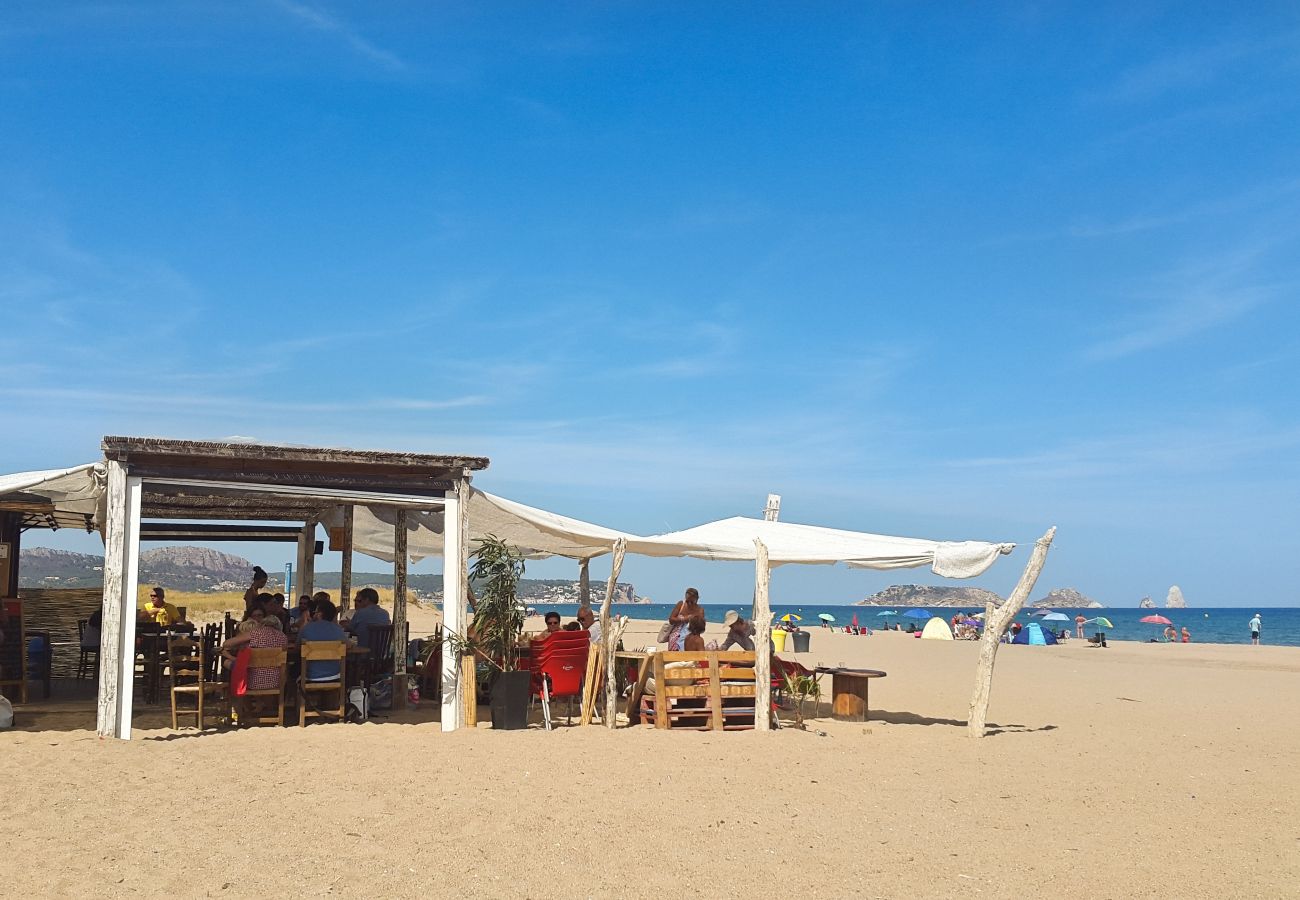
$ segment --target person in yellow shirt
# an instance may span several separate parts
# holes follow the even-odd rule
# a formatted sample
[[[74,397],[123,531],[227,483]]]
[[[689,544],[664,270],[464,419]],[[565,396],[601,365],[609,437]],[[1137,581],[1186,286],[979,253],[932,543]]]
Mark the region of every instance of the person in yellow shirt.
[[[165,601],[165,593],[163,587],[154,587],[149,596],[149,601],[142,610],[142,616],[164,627],[179,623],[181,619],[179,612],[175,606]]]

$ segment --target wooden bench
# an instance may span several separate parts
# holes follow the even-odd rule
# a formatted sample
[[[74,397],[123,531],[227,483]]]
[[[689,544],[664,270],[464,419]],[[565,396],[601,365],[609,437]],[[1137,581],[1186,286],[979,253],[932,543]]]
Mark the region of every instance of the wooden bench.
[[[755,654],[751,651],[711,651],[689,652],[656,652],[645,670],[654,674],[655,693],[640,695],[641,724],[653,723],[658,729],[689,728],[701,730],[740,730],[753,728],[755,709]]]

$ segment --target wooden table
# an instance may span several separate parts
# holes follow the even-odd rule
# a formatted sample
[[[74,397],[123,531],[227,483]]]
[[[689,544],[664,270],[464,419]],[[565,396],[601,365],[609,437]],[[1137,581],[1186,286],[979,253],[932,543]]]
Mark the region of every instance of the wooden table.
[[[818,674],[832,674],[832,716],[835,720],[854,722],[864,722],[869,720],[868,697],[868,687],[871,679],[886,677],[886,672],[876,670],[818,666],[814,671]]]

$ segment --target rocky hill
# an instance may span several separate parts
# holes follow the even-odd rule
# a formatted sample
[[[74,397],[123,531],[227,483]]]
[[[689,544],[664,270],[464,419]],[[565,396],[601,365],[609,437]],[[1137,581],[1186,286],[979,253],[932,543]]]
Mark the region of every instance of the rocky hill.
[[[1072,588],[1059,588],[1051,591],[1045,596],[1030,605],[1040,608],[1104,608],[1103,604],[1084,595]]]
[[[19,561],[20,587],[37,588],[74,588],[97,587],[102,584],[102,557],[68,551],[42,548],[21,549]]]
[[[1174,609],[1184,609],[1187,605],[1182,592],[1179,586],[1175,585],[1169,589],[1165,604],[1165,608]]]
[[[1000,606],[1004,598],[990,591],[980,588],[964,587],[909,585],[893,585],[854,604],[862,606],[905,607],[968,607],[974,609],[982,609],[988,601]]]

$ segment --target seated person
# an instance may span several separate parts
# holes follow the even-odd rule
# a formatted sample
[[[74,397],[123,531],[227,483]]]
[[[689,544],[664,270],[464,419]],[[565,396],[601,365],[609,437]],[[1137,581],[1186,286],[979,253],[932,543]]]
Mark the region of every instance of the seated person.
[[[576,618],[580,628],[588,630],[590,634],[590,639],[593,644],[599,644],[601,636],[600,624],[596,619],[595,613],[589,605],[583,605],[577,611]]]
[[[391,625],[389,613],[379,603],[378,593],[374,588],[366,587],[358,591],[356,597],[356,607],[349,619],[340,624],[357,637],[359,646],[371,647],[369,631],[371,627]]]
[[[314,601],[315,605],[311,620],[302,625],[299,634],[299,640],[303,643],[319,641],[346,641],[346,635],[342,627],[337,624],[337,609],[329,599]],[[337,661],[310,661],[306,675],[308,681],[333,681],[338,679],[341,670]]]
[[[286,648],[288,641],[281,629],[279,619],[257,610],[258,615],[247,620],[255,623],[253,627],[244,630],[222,643],[222,656],[232,667],[239,650],[245,646],[253,649],[270,648]],[[281,668],[249,667],[247,671],[247,689],[251,691],[273,690],[282,686],[280,682]],[[235,697],[236,710],[242,720],[255,712],[244,697]],[[252,698],[257,701],[271,698]]]
[[[99,649],[101,641],[102,609],[98,607],[89,617],[81,638],[80,646],[89,649]]]
[[[721,650],[726,651],[734,644],[740,649],[746,651],[754,651],[753,637],[756,633],[753,624],[741,617],[736,610],[728,610],[724,617],[724,623],[728,629],[727,634],[721,646]]]
[[[245,612],[245,617],[239,624],[236,631],[237,635],[242,635],[260,627],[266,619],[266,612],[259,606],[255,606]]]
[[[705,619],[701,616],[694,616],[688,624],[688,634],[684,642],[684,650],[688,652],[701,652],[705,650],[705,643],[703,637],[706,625]]]
[[[568,632],[581,631],[581,623],[574,621],[564,625],[563,630]]]
[[[310,621],[312,617],[311,614],[315,599],[313,595],[302,594],[299,598],[295,607],[289,610],[289,614],[291,622],[295,623],[300,627]]]
[[[263,609],[267,616],[276,618],[281,623],[281,630],[287,632],[290,618],[290,614],[285,607],[285,599],[284,594],[272,594],[270,599],[264,602]]]
[[[181,622],[181,617],[176,607],[165,601],[165,593],[163,587],[154,587],[150,593],[149,601],[141,611],[141,616],[163,627],[170,626]]]
[[[544,620],[545,630],[534,635],[531,640],[544,640],[550,635],[555,633],[561,630],[561,617],[557,611],[552,610],[545,613]]]

